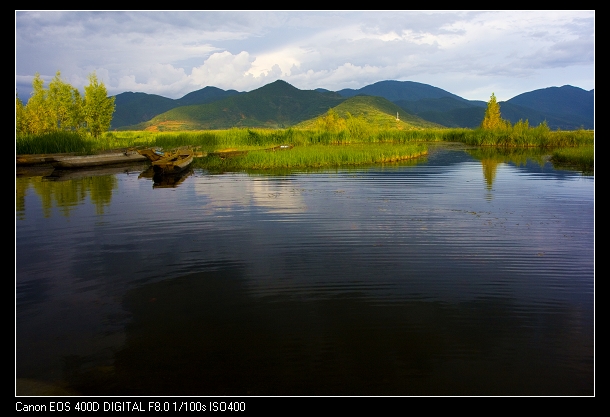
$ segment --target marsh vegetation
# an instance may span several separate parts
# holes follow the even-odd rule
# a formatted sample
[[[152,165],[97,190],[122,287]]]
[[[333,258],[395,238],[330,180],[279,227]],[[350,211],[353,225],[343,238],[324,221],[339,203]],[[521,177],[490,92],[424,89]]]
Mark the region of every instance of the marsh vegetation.
[[[233,158],[206,157],[198,159],[196,167],[226,170],[332,166],[393,162],[427,154],[426,143],[443,141],[458,142],[473,146],[503,148],[537,148],[546,150],[555,163],[589,172],[594,172],[594,131],[581,129],[573,131],[552,131],[545,122],[534,127],[521,120],[513,125],[501,118],[498,104],[492,94],[484,120],[478,129],[454,128],[422,128],[404,129],[397,118],[395,127],[389,126],[386,119],[379,122],[361,115],[353,116],[350,112],[330,109],[326,114],[288,129],[271,129],[237,128],[222,130],[165,132],[151,131],[119,131],[107,132],[96,137],[84,131],[58,129],[36,133],[16,132],[16,154],[36,154],[69,152],[87,154],[113,149],[152,147],[168,150],[183,147],[197,148],[202,156],[214,154],[224,150],[246,151]],[[279,145],[289,145],[293,148],[288,152],[263,152]]]

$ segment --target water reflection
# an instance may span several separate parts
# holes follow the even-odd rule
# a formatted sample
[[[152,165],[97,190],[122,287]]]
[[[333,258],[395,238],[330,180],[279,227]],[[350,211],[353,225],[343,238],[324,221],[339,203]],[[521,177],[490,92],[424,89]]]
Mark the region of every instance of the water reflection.
[[[92,197],[93,179],[49,180],[40,176],[17,180],[16,273],[16,376],[43,387],[45,383],[89,395],[336,394],[430,395],[434,394],[569,395],[592,394],[594,386],[594,195],[593,179],[528,162],[520,166],[498,160],[488,182],[477,159],[462,151],[440,151],[430,154],[426,164],[262,176],[242,173],[212,175],[196,169],[178,188],[153,189],[154,180],[142,171],[114,175],[115,183],[99,184],[99,197]],[[79,208],[66,216],[43,216],[37,187],[46,187],[52,208],[76,199]],[[58,197],[61,184],[75,186],[77,198]],[[104,207],[100,216],[94,199]]]
[[[266,211],[281,214],[293,214],[305,212],[308,208],[301,195],[302,189],[289,177],[253,179],[252,181],[240,181],[244,174],[225,174],[236,179],[227,186],[226,177],[221,180],[214,176],[204,178],[195,184],[195,193],[202,198],[202,209],[206,215],[221,216],[229,216],[232,212],[242,210],[249,207],[258,207]]]
[[[80,366],[71,366],[67,373],[70,387],[85,395],[249,395],[531,395],[592,394],[577,375],[587,372],[587,367],[568,358],[558,367],[553,349],[573,351],[573,356],[592,355],[578,342],[581,335],[569,333],[577,314],[566,304],[558,304],[546,311],[533,313],[509,298],[481,298],[457,304],[412,300],[385,304],[373,303],[366,294],[353,293],[348,296],[298,297],[273,296],[257,297],[249,293],[245,268],[235,267],[187,275],[135,288],[124,296],[124,305],[133,317],[127,329],[125,346],[116,353],[113,367],[87,369]],[[552,373],[558,382],[547,380]]]
[[[180,174],[168,176],[155,176],[151,166],[144,164],[137,164],[132,166],[105,167],[79,170],[54,170],[50,167],[17,168],[16,187],[16,211],[18,219],[23,219],[25,212],[25,199],[28,189],[32,188],[40,198],[46,217],[50,215],[52,206],[59,207],[64,216],[69,216],[73,208],[90,195],[96,206],[96,213],[104,214],[104,207],[111,203],[112,192],[117,186],[115,175],[122,173],[138,173],[138,178],[151,180],[154,188],[176,188],[195,172],[192,168]],[[255,205],[273,210],[279,213],[292,213],[301,212],[306,209],[306,204],[299,198],[300,190],[290,188],[290,183],[287,179],[296,172],[292,170],[284,171],[275,171],[251,172],[250,175],[263,178],[276,177],[278,181],[254,181],[250,183],[240,183],[229,189],[211,180],[203,186],[198,185],[198,192],[211,197],[206,206],[211,212],[231,207]],[[542,167],[549,165],[547,151],[538,149],[518,148],[467,148],[459,146],[481,163],[487,191],[486,199],[490,200],[498,168],[503,164],[512,164],[516,166],[524,166],[532,162]],[[387,164],[379,169],[390,170],[427,163],[428,158],[419,158],[394,164]],[[333,170],[315,170],[299,170],[298,173],[333,172]],[[443,147],[437,144],[430,150],[434,153]],[[336,172],[351,170],[336,168]],[[53,184],[64,181],[63,185]]]
[[[153,188],[176,188],[187,178],[194,173],[192,167],[179,173],[173,174],[154,173],[153,170]]]
[[[115,175],[105,175],[103,176],[86,177],[61,181],[51,181],[43,177],[16,177],[16,208],[17,218],[23,220],[25,215],[25,204],[26,196],[31,189],[40,199],[43,216],[50,217],[55,206],[63,216],[69,217],[73,209],[84,202],[88,196],[96,210],[97,215],[104,214],[104,210],[111,202],[113,191],[117,189],[118,183]]]
[[[525,166],[528,162],[532,161],[542,167],[548,162],[548,151],[539,149],[517,148],[490,148],[480,147],[482,148],[468,149],[466,152],[481,162],[487,190],[491,192],[499,164],[512,164],[516,166]]]

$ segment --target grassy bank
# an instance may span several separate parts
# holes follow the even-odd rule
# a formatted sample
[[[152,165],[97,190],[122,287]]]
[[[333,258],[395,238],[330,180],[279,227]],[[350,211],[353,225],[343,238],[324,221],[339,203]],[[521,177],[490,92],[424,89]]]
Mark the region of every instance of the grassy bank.
[[[562,147],[575,147],[593,145],[595,132],[586,130],[568,131],[551,131],[544,125],[533,128],[525,128],[516,124],[513,128],[500,130],[466,129],[431,129],[410,131],[371,129],[366,132],[346,129],[334,132],[314,129],[309,130],[297,129],[272,130],[258,129],[235,129],[212,131],[169,132],[161,133],[142,131],[108,132],[98,140],[72,133],[59,132],[50,134],[18,136],[16,140],[17,154],[33,153],[92,152],[110,149],[153,146],[168,149],[184,146],[198,147],[207,152],[228,148],[237,148],[245,150],[270,147],[282,144],[290,144],[294,146],[369,143],[391,143],[395,144],[436,141],[454,141],[476,146],[557,148]]]
[[[521,125],[517,124],[512,127],[507,129],[483,130],[485,129],[448,129],[443,136],[443,140],[461,142],[469,145],[478,146],[511,147],[535,147],[544,148],[573,147],[593,145],[594,141],[594,132],[589,130],[563,131],[550,131],[548,127],[544,124],[530,129],[526,124]]]
[[[16,154],[75,153],[89,154],[111,149],[154,147],[166,150],[189,146],[208,153],[226,149],[250,151],[246,157],[229,160],[209,161],[222,169],[236,168],[238,164],[250,168],[278,168],[312,166],[331,166],[385,162],[394,159],[410,158],[414,154],[421,154],[422,148],[413,146],[421,142],[440,141],[460,142],[474,146],[502,148],[538,148],[553,151],[553,161],[563,165],[593,168],[594,132],[585,130],[569,131],[550,131],[545,124],[532,128],[525,123],[518,123],[509,128],[492,130],[474,129],[434,129],[412,130],[382,129],[365,126],[361,123],[347,123],[346,127],[338,130],[310,129],[234,129],[211,131],[166,132],[132,131],[108,132],[96,141],[89,136],[64,132],[41,135],[16,136]],[[279,145],[294,145],[293,149],[281,157],[261,151]],[[356,145],[368,145],[366,153]],[[334,145],[353,145],[348,148]]]
[[[350,145],[317,145],[299,146],[289,150],[270,151],[260,150],[251,151],[244,155],[227,158],[222,158],[218,156],[211,156],[195,160],[195,166],[207,169],[211,171],[230,171],[242,169],[260,170],[269,169],[298,168],[314,167],[314,168],[397,162],[422,156],[427,154],[427,146],[423,144],[354,144]]]

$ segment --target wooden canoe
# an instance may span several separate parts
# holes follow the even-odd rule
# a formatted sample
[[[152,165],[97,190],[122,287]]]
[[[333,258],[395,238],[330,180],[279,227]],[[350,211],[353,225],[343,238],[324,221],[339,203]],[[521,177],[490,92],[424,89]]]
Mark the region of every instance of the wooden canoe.
[[[208,153],[207,156],[218,157],[222,159],[235,157],[245,155],[250,151],[244,150],[229,149],[223,150]],[[282,150],[288,150],[293,148],[293,145],[280,145],[271,148],[263,149],[265,151],[270,152],[274,152]]]
[[[130,163],[141,161],[147,161],[146,157],[136,152],[122,152],[120,153],[107,153],[95,155],[75,156],[58,156],[54,158],[53,166],[58,169],[75,169],[117,164]]]
[[[49,165],[56,162],[56,158],[61,157],[70,156],[74,154],[27,154],[25,155],[16,155],[16,166],[28,166],[45,165]]]
[[[140,149],[136,151],[140,154],[144,156],[152,162],[154,162],[166,157],[170,155],[166,152],[162,152],[156,149],[151,148],[147,148],[145,149]]]
[[[193,161],[193,149],[187,149],[185,150],[180,150],[167,157],[152,162],[153,169],[155,173],[166,174],[174,174],[184,171]]]
[[[76,180],[85,178],[121,174],[132,174],[137,175],[148,166],[147,161],[138,161],[131,164],[123,164],[104,166],[99,166],[76,169],[54,169],[42,178],[46,180],[57,181]]]

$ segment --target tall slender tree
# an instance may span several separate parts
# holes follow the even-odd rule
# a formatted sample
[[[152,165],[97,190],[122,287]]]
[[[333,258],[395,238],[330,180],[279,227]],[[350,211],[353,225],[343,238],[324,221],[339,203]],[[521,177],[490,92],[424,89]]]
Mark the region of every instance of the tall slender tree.
[[[481,128],[489,130],[510,127],[509,122],[502,119],[500,112],[500,105],[497,103],[496,98],[494,93],[492,93],[486,109],[485,115],[481,125]]]
[[[86,125],[87,130],[95,137],[99,137],[101,133],[109,129],[112,118],[115,108],[115,97],[108,97],[106,88],[103,83],[98,81],[95,72],[89,75],[89,85],[85,87],[84,103],[83,108]]]

